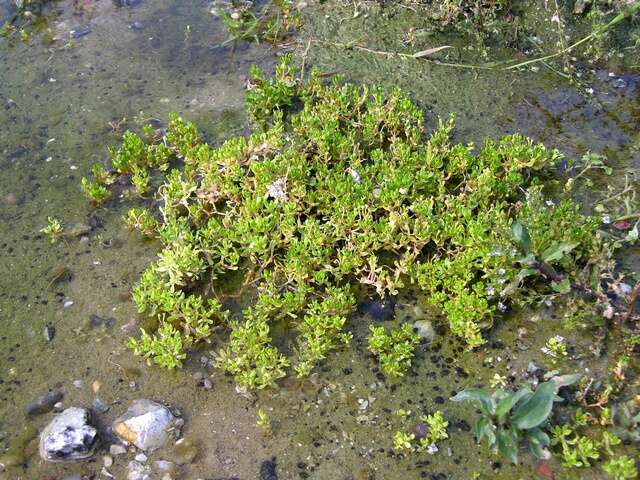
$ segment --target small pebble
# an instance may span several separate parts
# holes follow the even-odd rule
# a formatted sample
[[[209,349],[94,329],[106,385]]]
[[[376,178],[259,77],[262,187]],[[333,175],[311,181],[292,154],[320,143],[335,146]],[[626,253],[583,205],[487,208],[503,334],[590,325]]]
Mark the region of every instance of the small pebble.
[[[106,468],[110,468],[113,464],[113,457],[109,455],[105,455],[104,457],[103,455],[103,463]]]
[[[64,308],[68,308],[72,306],[75,303],[71,300],[66,300],[63,305]]]
[[[77,39],[87,35],[91,32],[91,29],[89,25],[83,25],[71,30],[69,33],[70,37],[74,39]]]
[[[82,388],[83,384],[82,380],[74,380],[73,382],[73,386],[79,389],[80,388]]]
[[[146,462],[148,457],[143,453],[139,453],[134,457],[136,461],[141,462],[139,463],[144,463]]]
[[[156,470],[167,472],[171,472],[176,469],[175,468],[175,464],[172,462],[164,460],[159,460],[154,462],[154,466]]]
[[[112,444],[109,449],[109,453],[113,456],[124,454],[128,451],[126,449],[123,445],[117,444]]]
[[[109,409],[110,407],[103,402],[100,398],[96,398],[93,402],[93,407],[98,413],[102,414],[106,413]]]

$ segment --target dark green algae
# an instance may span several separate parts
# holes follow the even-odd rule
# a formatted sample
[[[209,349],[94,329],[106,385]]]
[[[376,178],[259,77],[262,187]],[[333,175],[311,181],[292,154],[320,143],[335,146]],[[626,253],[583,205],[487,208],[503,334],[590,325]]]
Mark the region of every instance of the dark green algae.
[[[257,478],[260,462],[275,456],[280,478],[348,479],[471,478],[529,479],[536,463],[527,455],[516,468],[476,443],[468,427],[474,420],[474,407],[448,402],[448,398],[464,387],[489,383],[496,373],[515,384],[530,362],[553,368],[540,349],[549,337],[558,333],[567,337],[576,358],[562,367],[568,372],[590,369],[592,374],[604,374],[612,359],[591,357],[586,353],[592,332],[563,331],[559,308],[510,313],[495,323],[485,347],[471,353],[447,337],[437,318],[432,318],[437,334],[433,344],[420,346],[409,373],[393,385],[382,378],[366,347],[367,319],[356,312],[348,323],[355,336],[351,347],[332,355],[308,380],[284,379],[281,388],[246,398],[237,394],[231,379],[202,365],[202,356],[219,347],[219,340],[191,355],[185,369],[173,372],[146,366],[122,346],[128,334],[120,328],[138,317],[127,293],[155,254],[155,246],[126,231],[121,217],[134,202],[117,198],[105,208],[93,209],[83,199],[78,182],[95,161],[107,161],[106,147],[119,139],[108,123],[127,118],[122,126],[133,127],[135,115],[164,119],[173,110],[198,123],[213,144],[246,131],[242,103],[245,75],[252,62],[270,70],[276,61],[265,46],[214,47],[226,38],[220,23],[204,14],[204,5],[147,2],[134,9],[117,10],[102,2],[78,18],[64,1],[58,2],[62,34],[80,22],[92,21],[93,31],[68,50],[41,46],[35,37],[29,45],[0,43],[0,97],[7,107],[0,109],[0,170],[0,267],[6,273],[0,277],[0,425],[2,448],[20,448],[24,429],[42,428],[51,416],[26,419],[23,407],[51,388],[64,388],[66,405],[90,406],[96,396],[111,407],[101,418],[106,425],[134,398],[149,397],[178,407],[186,419],[185,437],[197,443],[200,452],[193,464],[184,467],[184,478]],[[390,52],[401,47],[401,33],[407,29],[406,17],[387,19],[349,16],[336,5],[334,11],[312,3],[305,12],[306,28],[298,37],[298,59],[305,53],[305,65],[343,74],[351,82],[400,86],[425,109],[429,125],[453,112],[456,116],[456,141],[469,142],[520,131],[575,158],[590,150],[610,156],[617,175],[604,181],[617,185],[626,171],[636,171],[640,162],[639,80],[636,74],[600,68],[592,72],[593,95],[546,70],[520,73],[469,70],[339,48],[308,41],[312,36],[338,43],[352,41]],[[409,431],[419,415],[438,409],[450,423],[450,438],[440,444],[438,454],[397,455],[391,448],[395,430]],[[14,479],[100,471],[100,462],[71,465],[46,465],[33,455],[0,475]],[[92,226],[85,239],[75,238],[52,244],[38,232],[50,214],[66,223]],[[406,294],[400,296],[395,319],[384,326],[425,317],[425,299]],[[555,460],[550,463],[559,478],[601,478],[601,471],[564,472]],[[48,274],[63,264],[74,276],[51,287]],[[274,425],[269,435],[256,424],[258,406],[263,408]],[[191,376],[200,370],[212,375],[213,389],[203,390]],[[627,268],[638,272],[638,251],[626,250],[621,257]],[[117,318],[115,327],[91,326],[90,315]],[[127,462],[119,456],[111,470],[120,479]],[[49,322],[56,326],[56,336],[48,343],[42,331]],[[138,34],[128,26],[138,20],[146,27]],[[393,414],[399,409],[413,411],[407,420]],[[151,460],[170,457],[171,451],[151,455]],[[90,386],[95,379],[102,384],[96,395]],[[524,327],[526,350],[518,347]],[[185,38],[185,25],[191,25],[191,34]]]

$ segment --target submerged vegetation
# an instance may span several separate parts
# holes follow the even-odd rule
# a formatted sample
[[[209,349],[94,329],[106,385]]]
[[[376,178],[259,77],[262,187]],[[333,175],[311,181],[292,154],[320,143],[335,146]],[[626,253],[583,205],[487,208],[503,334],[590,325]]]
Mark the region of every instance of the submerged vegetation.
[[[211,9],[212,13],[221,18],[229,31],[231,37],[230,41],[240,40],[275,43],[283,40],[301,26],[301,18],[299,12],[300,2],[295,2],[291,0],[269,0],[265,2],[257,2],[250,0],[231,0],[222,2],[216,2]]]
[[[124,134],[122,147],[111,151],[114,174],[136,176],[140,170],[168,170],[156,194],[161,206],[157,211],[135,208],[126,216],[129,225],[159,239],[163,246],[157,261],[149,266],[132,293],[139,312],[157,320],[157,331],[145,331],[141,340],[130,341],[136,352],[170,368],[180,365],[184,352],[210,341],[215,330],[231,329],[228,345],[219,350],[217,365],[232,374],[242,388],[262,388],[272,385],[292,368],[298,376],[305,376],[333,350],[348,343],[352,335],[344,329],[362,291],[373,290],[382,297],[409,288],[424,293],[454,335],[471,348],[484,344],[484,333],[502,313],[517,306],[572,294],[591,299],[591,306],[583,299],[579,308],[598,318],[598,310],[611,307],[601,293],[601,276],[613,268],[612,252],[623,242],[612,231],[603,237],[601,217],[584,215],[570,197],[550,199],[542,181],[549,184],[562,156],[515,133],[497,142],[487,141],[478,152],[472,145],[451,144],[452,121],[442,123],[427,136],[421,112],[402,92],[354,86],[337,80],[325,85],[315,71],[307,81],[300,81],[286,56],[271,81],[254,69],[247,94],[247,107],[260,129],[247,138],[232,138],[216,149],[203,142],[196,126],[173,114],[165,137],[144,140],[130,131]],[[417,338],[406,324],[389,335],[382,327],[371,327],[370,350],[380,358],[385,375],[400,376],[409,366]],[[240,294],[252,299],[241,317],[233,316],[223,307],[222,281],[232,275],[241,276]],[[273,342],[271,331],[275,325],[293,333],[286,341],[293,354],[288,358]],[[96,167],[93,182],[106,184],[111,175]]]

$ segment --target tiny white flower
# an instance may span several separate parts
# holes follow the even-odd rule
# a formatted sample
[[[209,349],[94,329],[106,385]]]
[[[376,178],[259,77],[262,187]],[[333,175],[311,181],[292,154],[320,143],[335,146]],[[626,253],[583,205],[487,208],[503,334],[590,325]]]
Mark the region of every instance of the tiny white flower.
[[[608,215],[603,215],[602,220],[603,223],[606,224],[610,224],[611,222],[611,217]]]
[[[547,206],[551,206],[555,205],[554,201],[551,199],[547,199],[549,200],[545,200],[547,201],[545,202]]]
[[[285,183],[283,179],[278,179],[269,186],[267,190],[267,196],[275,199],[281,201],[287,201],[288,199]]]
[[[438,447],[434,444],[432,444],[427,447],[427,453],[431,454],[432,455],[438,452]]]

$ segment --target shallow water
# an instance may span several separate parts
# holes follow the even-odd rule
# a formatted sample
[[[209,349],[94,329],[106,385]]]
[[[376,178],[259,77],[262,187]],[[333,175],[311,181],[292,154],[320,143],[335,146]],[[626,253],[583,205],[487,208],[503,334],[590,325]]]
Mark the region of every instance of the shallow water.
[[[145,365],[122,345],[128,334],[120,328],[138,317],[127,293],[155,254],[155,246],[126,231],[120,218],[132,202],[124,199],[104,210],[87,206],[78,183],[95,161],[107,162],[107,146],[116,143],[125,128],[139,128],[138,119],[165,118],[174,110],[197,122],[212,143],[245,131],[243,92],[248,66],[255,63],[270,71],[276,61],[274,51],[264,46],[241,45],[236,49],[217,46],[227,38],[221,23],[208,14],[205,2],[147,1],[134,8],[120,8],[105,1],[85,2],[80,12],[65,0],[57,3],[56,31],[65,38],[75,26],[90,24],[91,32],[66,49],[62,40],[46,47],[36,35],[28,45],[0,40],[0,270],[0,442],[7,448],[25,427],[44,427],[51,414],[29,419],[23,414],[26,403],[56,386],[65,390],[64,405],[90,406],[97,396],[111,407],[99,420],[106,425],[122,413],[133,398],[147,397],[179,408],[186,421],[184,436],[198,446],[198,456],[177,478],[258,478],[260,462],[276,456],[279,478],[349,479],[470,478],[475,471],[483,478],[531,478],[531,458],[520,468],[511,467],[476,445],[468,428],[474,410],[445,401],[465,386],[487,382],[496,373],[518,376],[531,360],[546,364],[540,348],[550,335],[561,332],[576,346],[574,368],[604,369],[607,363],[582,354],[590,336],[561,331],[554,311],[513,314],[499,322],[486,349],[469,353],[440,334],[433,346],[420,348],[410,374],[394,386],[377,379],[376,367],[365,346],[365,321],[356,313],[349,324],[354,333],[353,347],[337,353],[307,381],[286,380],[278,391],[262,392],[251,400],[236,394],[232,380],[200,362],[217,344],[193,355],[183,370],[170,372]],[[312,43],[305,60],[327,72],[340,72],[352,81],[402,86],[426,110],[429,121],[455,112],[457,120],[456,140],[466,142],[521,131],[574,157],[590,150],[610,156],[617,174],[606,182],[619,183],[625,171],[636,171],[640,162],[640,77],[633,73],[594,71],[591,95],[551,73],[480,73],[419,62],[384,58]],[[355,39],[370,45],[378,38],[385,49],[397,46],[398,24],[362,18],[340,21],[324,18],[325,7],[313,5],[306,29],[299,38],[299,55],[305,50],[307,35],[343,42]],[[410,430],[413,421],[393,414],[398,408],[426,414],[440,408],[451,424],[450,436],[437,455],[419,454],[401,459],[390,450],[395,430]],[[0,473],[6,479],[62,478],[70,473],[96,474],[102,469],[102,458],[78,465],[45,465],[33,451],[33,441],[19,465]],[[39,232],[49,215],[68,225],[90,225],[91,232],[52,244]],[[422,299],[403,297],[395,322],[416,317],[415,307]],[[274,425],[272,434],[265,434],[256,423],[258,405],[266,411]],[[212,375],[213,389],[204,391],[191,375],[200,371]],[[51,274],[62,265],[71,271],[72,279],[51,284]],[[118,457],[110,471],[120,479],[131,456]],[[529,350],[516,349],[517,330],[527,328]],[[622,257],[631,269],[640,269],[637,252],[627,251]],[[91,325],[90,315],[115,319],[113,326]],[[151,460],[174,458],[170,448],[150,455]],[[45,340],[45,325],[55,326],[54,339]],[[142,30],[131,29],[132,22],[141,22]],[[91,384],[101,383],[96,394]]]

